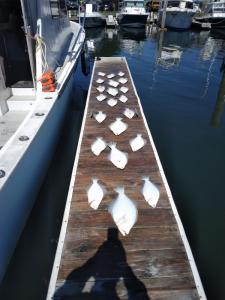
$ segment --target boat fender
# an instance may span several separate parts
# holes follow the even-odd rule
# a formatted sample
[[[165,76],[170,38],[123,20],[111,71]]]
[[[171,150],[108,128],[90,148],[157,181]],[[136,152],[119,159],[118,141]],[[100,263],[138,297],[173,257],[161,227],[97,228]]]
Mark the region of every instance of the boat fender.
[[[41,77],[37,80],[40,81],[42,85],[42,91],[45,92],[54,92],[56,88],[55,81],[55,75],[51,70],[47,70],[49,71],[44,72]]]
[[[82,72],[85,76],[89,75],[90,71],[90,59],[87,48],[82,52],[81,57],[81,64]]]

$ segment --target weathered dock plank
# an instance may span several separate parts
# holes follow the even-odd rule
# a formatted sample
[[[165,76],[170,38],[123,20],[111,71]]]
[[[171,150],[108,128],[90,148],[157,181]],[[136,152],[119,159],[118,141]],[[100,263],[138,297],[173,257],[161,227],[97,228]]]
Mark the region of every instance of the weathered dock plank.
[[[52,299],[108,299],[167,299],[206,299],[197,270],[168,186],[149,130],[147,126],[139,100],[136,93],[128,67],[124,58],[103,58],[95,63],[77,154],[60,237],[47,298]],[[128,197],[136,201],[138,209],[138,220],[128,236],[124,237],[119,234],[111,217],[107,210],[110,203],[116,196],[114,189],[122,184]],[[118,100],[117,106],[111,107],[104,101],[100,102],[95,99],[99,94],[96,81],[99,77],[97,72],[113,73],[118,74],[119,70],[125,73],[124,77],[128,78],[126,85],[130,90],[126,93],[128,100],[125,104]],[[128,153],[128,163],[124,170],[117,169],[108,159],[109,149],[105,149],[98,157],[91,152],[91,145],[98,136],[108,142],[117,142],[118,148],[123,151]],[[107,192],[98,210],[93,210],[89,205],[87,199],[87,188],[90,184],[92,176],[100,179],[100,183],[106,188]],[[141,178],[145,175],[150,176],[152,182],[156,184],[160,191],[160,198],[156,208],[151,208],[146,202],[140,192],[143,182]],[[108,128],[109,124],[115,121],[116,117],[123,117],[123,121],[128,124],[128,130],[116,137]],[[138,132],[148,141],[143,148],[136,152],[132,152],[128,141],[135,137]],[[91,114],[97,111],[103,111],[108,115],[103,123],[98,124]],[[132,120],[123,116],[122,112],[127,107],[134,110],[138,113]],[[107,78],[103,78],[106,81],[102,84],[107,86]]]

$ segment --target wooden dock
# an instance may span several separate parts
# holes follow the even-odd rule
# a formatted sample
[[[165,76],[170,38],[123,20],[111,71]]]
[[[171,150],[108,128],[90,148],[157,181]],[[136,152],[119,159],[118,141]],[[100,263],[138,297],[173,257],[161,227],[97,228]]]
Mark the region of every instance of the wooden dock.
[[[47,299],[80,300],[85,299],[98,300],[131,299],[136,300],[159,299],[171,300],[206,299],[199,275],[183,228],[168,185],[150,132],[125,58],[112,57],[96,60],[94,66],[74,167],[57,250],[48,292]],[[137,203],[138,211],[138,219],[128,236],[123,237],[117,230],[111,216],[108,212],[108,206],[117,193],[113,189],[122,184],[125,188],[126,194]],[[100,93],[95,89],[100,85],[95,82],[99,77],[98,72],[118,74],[121,70],[129,81],[125,84],[129,89],[126,95],[129,100],[125,103],[118,101],[116,106],[110,107],[105,100],[100,102],[95,99]],[[124,170],[117,169],[107,158],[110,149],[106,148],[98,157],[91,152],[91,145],[98,136],[109,142],[117,142],[118,148],[128,153],[128,163]],[[87,198],[87,187],[91,185],[91,177],[97,177],[107,190],[98,210],[94,210],[89,206]],[[143,184],[142,175],[148,175],[160,190],[160,198],[156,208],[150,207],[144,199],[140,191]],[[122,112],[127,107],[136,111],[137,115],[131,119],[124,117],[123,121],[128,124],[128,129],[119,136],[115,136],[108,127],[117,117],[123,117]],[[132,152],[128,141],[135,137],[138,132],[147,140],[146,146],[136,152]],[[91,116],[95,111],[104,111],[108,116],[101,125]],[[102,85],[107,85],[108,79],[102,77],[105,81]],[[118,76],[112,79],[117,80]]]

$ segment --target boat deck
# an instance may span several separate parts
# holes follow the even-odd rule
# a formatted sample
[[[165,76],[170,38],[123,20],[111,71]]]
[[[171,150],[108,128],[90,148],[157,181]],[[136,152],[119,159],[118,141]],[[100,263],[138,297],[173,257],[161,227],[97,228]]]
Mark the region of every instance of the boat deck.
[[[60,236],[54,265],[49,287],[47,299],[80,299],[102,299],[106,300],[113,299],[166,299],[205,299],[204,293],[195,263],[167,183],[138,97],[125,58],[102,58],[95,62],[77,153]],[[108,205],[117,195],[114,189],[121,185],[125,187],[125,191],[128,197],[136,201],[138,209],[138,219],[128,236],[122,236],[118,231],[108,211]],[[95,100],[99,93],[96,89],[98,85],[95,80],[102,77],[105,81],[102,85],[108,86],[108,78],[98,76],[98,72],[118,74],[121,70],[129,80],[124,86],[130,88],[125,95],[129,98],[126,103],[118,102],[116,106],[110,107],[105,100],[101,102]],[[119,149],[128,153],[128,163],[123,171],[117,168],[107,159],[110,149],[106,148],[98,157],[91,152],[91,145],[98,136],[108,142],[116,142]],[[94,210],[89,206],[87,198],[87,189],[90,185],[92,177],[97,177],[107,191],[98,209]],[[148,175],[152,182],[156,184],[160,191],[160,197],[156,208],[150,207],[143,197],[140,191],[143,184],[142,176]],[[123,121],[128,124],[128,129],[119,136],[115,136],[108,127],[117,117],[123,117],[122,111],[127,107],[134,110],[138,113],[130,120],[124,116]],[[132,152],[128,141],[135,137],[139,132],[147,142],[143,148],[136,152]],[[101,125],[92,116],[93,112],[101,110],[108,115]],[[113,80],[119,79],[117,75]]]
[[[1,149],[14,133],[15,133],[19,126],[22,122],[27,114],[27,113],[28,112],[20,110],[22,111],[9,111],[4,115],[0,117],[0,149]]]

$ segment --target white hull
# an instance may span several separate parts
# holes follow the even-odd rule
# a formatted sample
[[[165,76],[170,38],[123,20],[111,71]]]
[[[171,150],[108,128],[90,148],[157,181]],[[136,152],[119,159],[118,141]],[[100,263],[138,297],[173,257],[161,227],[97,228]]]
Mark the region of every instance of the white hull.
[[[33,206],[36,197],[50,163],[56,144],[58,140],[61,126],[63,122],[70,98],[70,94],[73,82],[73,76],[71,76],[67,83],[61,96],[57,98],[43,123],[39,129],[35,137],[16,166],[4,185],[1,191],[0,212],[0,234],[1,238],[0,265],[0,282],[8,265],[8,263],[10,258],[26,222],[28,216]]]
[[[4,118],[12,112],[15,118],[17,113],[25,113],[24,118],[19,125],[15,127],[4,143],[0,152],[0,283],[3,278],[6,269],[28,217],[53,155],[56,144],[60,135],[60,129],[64,119],[70,99],[70,94],[73,83],[73,73],[79,59],[83,47],[85,36],[83,28],[79,25],[69,21],[65,18],[56,22],[63,27],[54,26],[60,30],[54,34],[49,25],[56,24],[51,17],[48,25],[47,19],[38,19],[37,32],[48,45],[46,55],[50,68],[55,69],[54,65],[56,58],[61,59],[62,65],[56,74],[57,82],[54,92],[42,92],[43,87],[40,81],[36,82],[36,89],[28,88],[15,88],[0,86],[1,95],[7,91],[12,93],[10,97],[6,96],[4,102],[1,103],[0,117]],[[36,78],[40,78],[43,73],[43,54],[41,50],[43,45],[36,48],[35,56],[36,66]],[[50,40],[60,40],[53,48],[49,49]],[[10,123],[5,123],[6,130],[11,131]],[[16,120],[8,120],[15,124]],[[2,109],[6,106],[5,113]]]
[[[169,28],[176,29],[184,30],[190,28],[192,23],[192,19],[195,13],[196,12],[190,11],[192,10],[187,11],[171,10],[172,11],[168,10],[166,12],[166,17],[165,26]],[[162,9],[159,13],[159,23],[161,22],[162,14]]]

